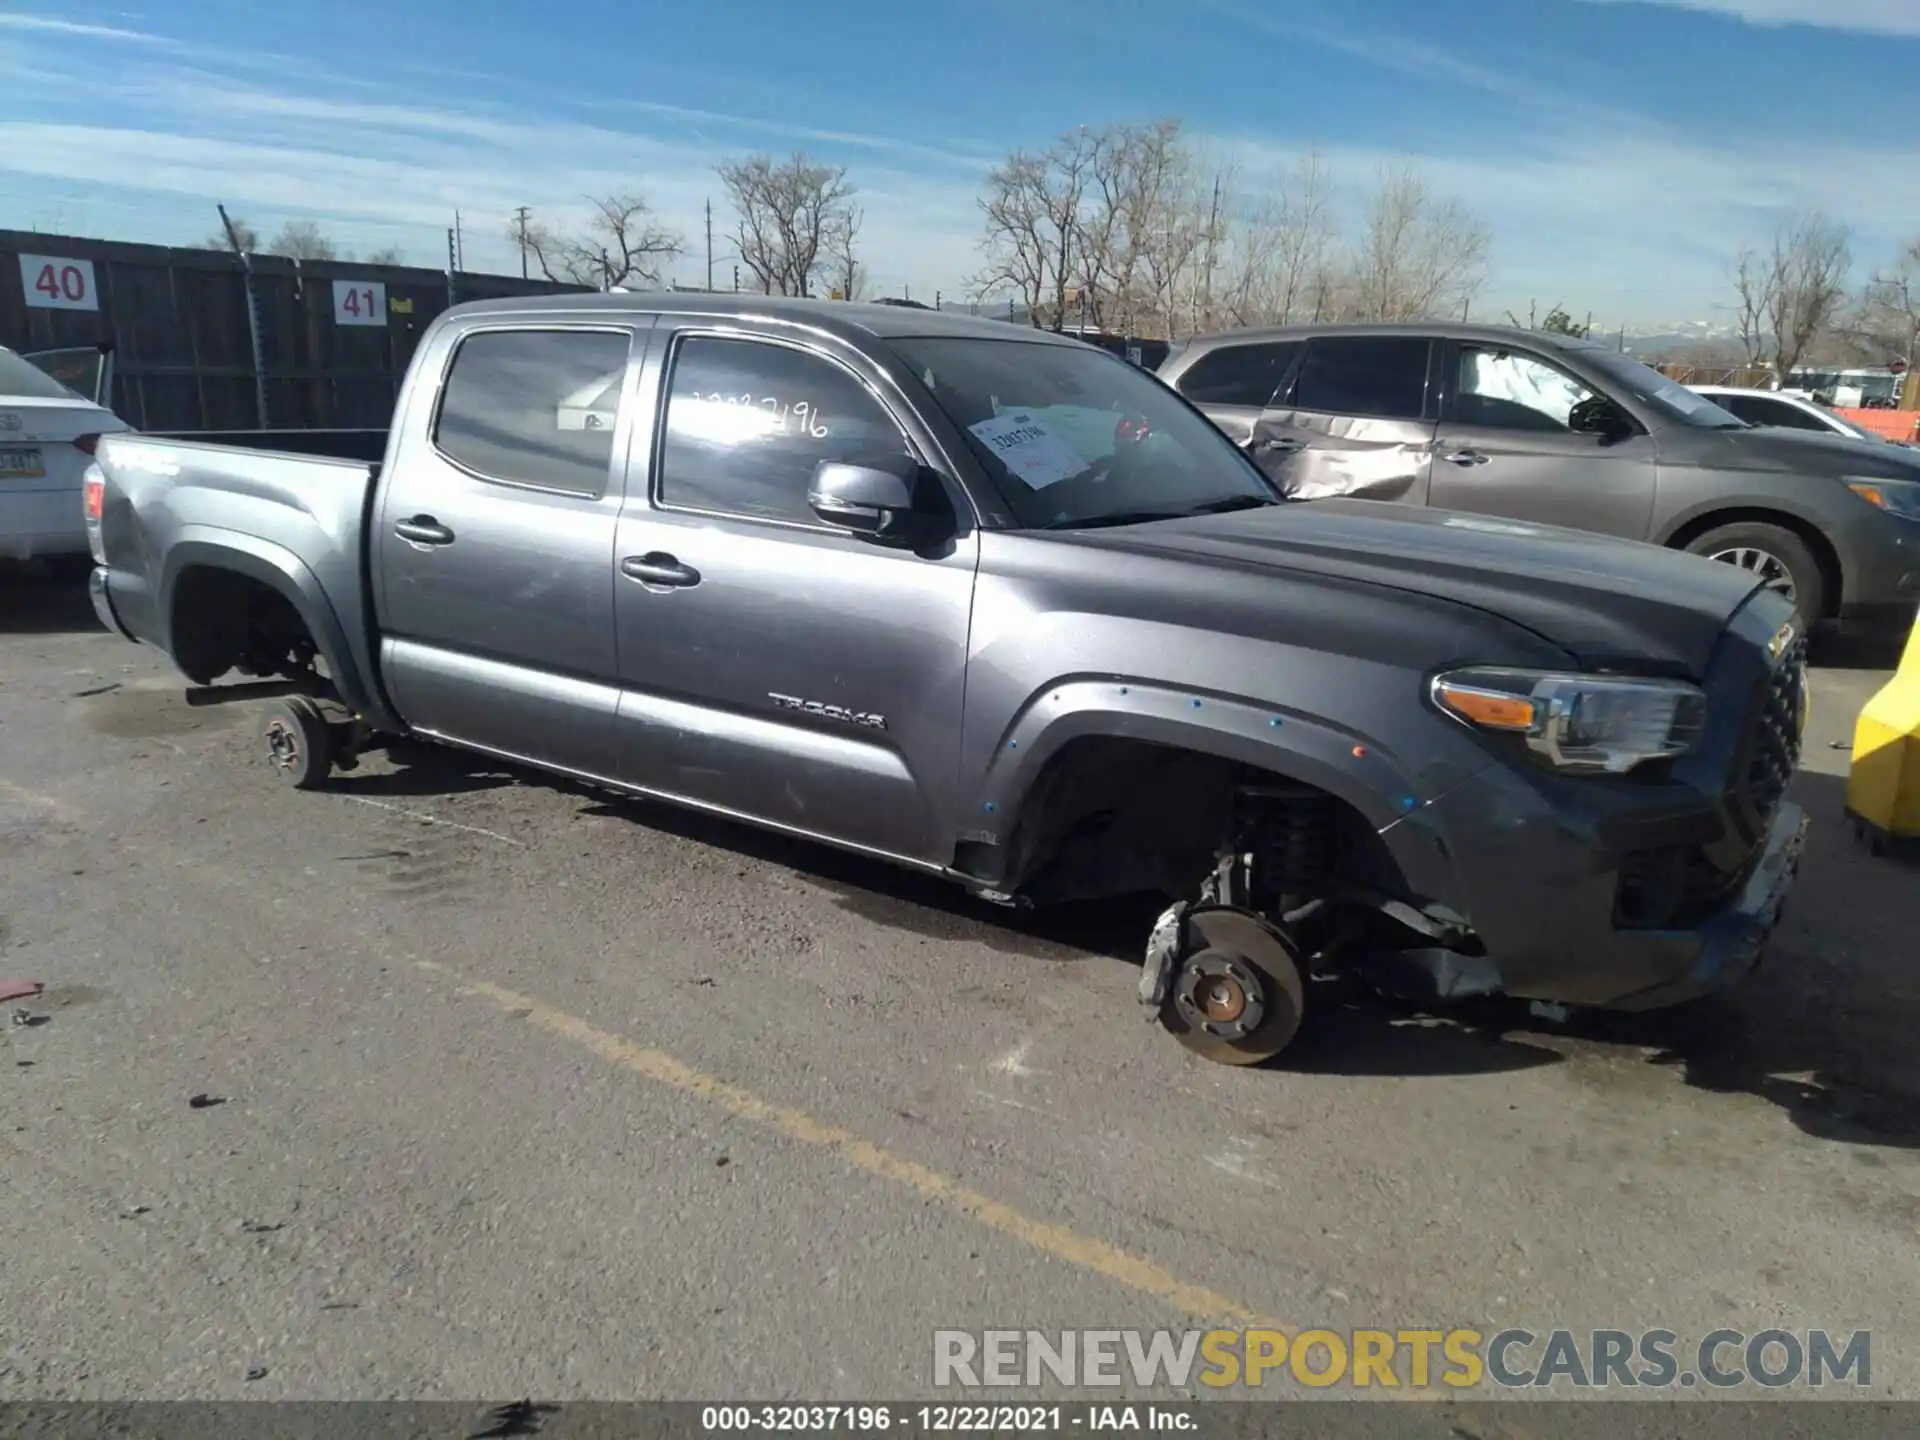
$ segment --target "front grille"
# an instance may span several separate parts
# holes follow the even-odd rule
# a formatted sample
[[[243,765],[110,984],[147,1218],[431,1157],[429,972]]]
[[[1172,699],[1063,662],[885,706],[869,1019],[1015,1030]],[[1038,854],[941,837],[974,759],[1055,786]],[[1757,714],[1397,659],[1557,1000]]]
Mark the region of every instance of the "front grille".
[[[1806,640],[1803,636],[1792,645],[1760,687],[1760,692],[1741,750],[1733,797],[1758,840],[1772,821],[1792,781],[1800,759],[1802,723],[1806,701]]]
[[[1691,929],[1725,906],[1749,873],[1790,786],[1800,760],[1801,730],[1806,701],[1806,640],[1799,638],[1755,687],[1737,747],[1726,804],[1727,832],[1718,841],[1632,850],[1622,856],[1615,899],[1614,924],[1623,929]]]
[[[1715,866],[1702,846],[1692,845],[1633,851],[1623,857],[1617,882],[1613,923],[1620,929],[1687,929],[1699,924],[1725,905],[1740,875],[1729,875]]]

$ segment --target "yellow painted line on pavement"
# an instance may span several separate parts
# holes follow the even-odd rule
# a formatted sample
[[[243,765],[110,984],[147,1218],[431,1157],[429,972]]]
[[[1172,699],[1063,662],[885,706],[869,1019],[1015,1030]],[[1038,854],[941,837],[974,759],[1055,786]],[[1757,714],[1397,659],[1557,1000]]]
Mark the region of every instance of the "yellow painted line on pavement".
[[[764,1100],[750,1091],[688,1065],[665,1052],[637,1044],[527,996],[461,974],[435,962],[417,961],[419,968],[453,977],[468,991],[544,1031],[566,1039],[622,1069],[716,1105],[732,1115],[809,1146],[833,1152],[861,1172],[905,1187],[925,1198],[1059,1260],[1097,1274],[1167,1304],[1193,1318],[1230,1320],[1247,1327],[1270,1328],[1293,1335],[1296,1328],[1273,1320],[1212,1289],[1184,1281],[1161,1266],[1062,1225],[1029,1216],[954,1179],[799,1110]]]
[[[831,1152],[860,1172],[905,1187],[925,1199],[1054,1258],[1162,1302],[1192,1319],[1232,1321],[1244,1328],[1271,1329],[1295,1339],[1303,1328],[1268,1317],[1213,1289],[1185,1281],[1158,1264],[1060,1224],[1032,1217],[955,1179],[797,1109],[765,1100],[744,1088],[700,1070],[659,1049],[642,1046],[524,994],[469,976],[434,961],[416,960],[416,967],[457,981],[461,993],[485,999],[505,1013],[578,1046],[617,1067],[671,1089],[714,1104],[731,1115],[808,1146]],[[1459,1401],[1470,1396],[1408,1386],[1377,1392],[1381,1399]],[[1505,1424],[1488,1425],[1484,1416],[1477,1422],[1487,1434],[1523,1440],[1523,1433]]]

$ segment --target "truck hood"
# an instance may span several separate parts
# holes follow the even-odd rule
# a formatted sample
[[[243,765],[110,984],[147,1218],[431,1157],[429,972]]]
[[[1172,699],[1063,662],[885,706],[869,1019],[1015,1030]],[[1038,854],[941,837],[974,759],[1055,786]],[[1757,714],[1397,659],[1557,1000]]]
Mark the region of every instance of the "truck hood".
[[[1759,587],[1744,570],[1653,546],[1570,530],[1382,502],[1330,499],[1218,515],[1064,533],[1080,544],[1194,563],[1334,578],[1471,606],[1522,626],[1569,653],[1583,668],[1702,677],[1731,618]]]

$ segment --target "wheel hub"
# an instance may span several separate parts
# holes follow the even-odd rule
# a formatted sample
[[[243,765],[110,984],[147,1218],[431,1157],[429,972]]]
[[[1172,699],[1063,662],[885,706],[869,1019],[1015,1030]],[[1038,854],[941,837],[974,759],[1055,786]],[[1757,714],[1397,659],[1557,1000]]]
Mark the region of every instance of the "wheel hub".
[[[299,764],[301,751],[299,738],[291,726],[281,719],[274,719],[267,725],[266,734],[270,763],[277,769],[290,772]]]
[[[1780,558],[1766,551],[1750,546],[1741,546],[1716,552],[1707,557],[1716,561],[1733,565],[1750,573],[1764,585],[1790,601],[1797,601],[1797,593],[1790,570]]]
[[[1257,1029],[1266,1010],[1266,996],[1256,975],[1240,956],[1224,951],[1203,950],[1186,959],[1174,987],[1174,1003],[1184,1019],[1195,1028],[1221,1039],[1241,1039]]]

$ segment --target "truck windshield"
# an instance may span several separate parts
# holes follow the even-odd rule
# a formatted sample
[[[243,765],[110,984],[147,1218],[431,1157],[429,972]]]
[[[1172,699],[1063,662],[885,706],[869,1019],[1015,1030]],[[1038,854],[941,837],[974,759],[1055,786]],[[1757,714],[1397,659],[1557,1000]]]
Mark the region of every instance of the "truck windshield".
[[[1747,429],[1747,423],[1709,400],[1648,366],[1625,355],[1598,345],[1571,346],[1581,357],[1644,404],[1674,422],[1700,428],[1725,429]]]
[[[1221,432],[1146,372],[1098,349],[1027,341],[944,337],[895,339],[889,342],[964,436],[1021,527],[1055,529],[1124,524],[1282,502],[1262,474]]]

